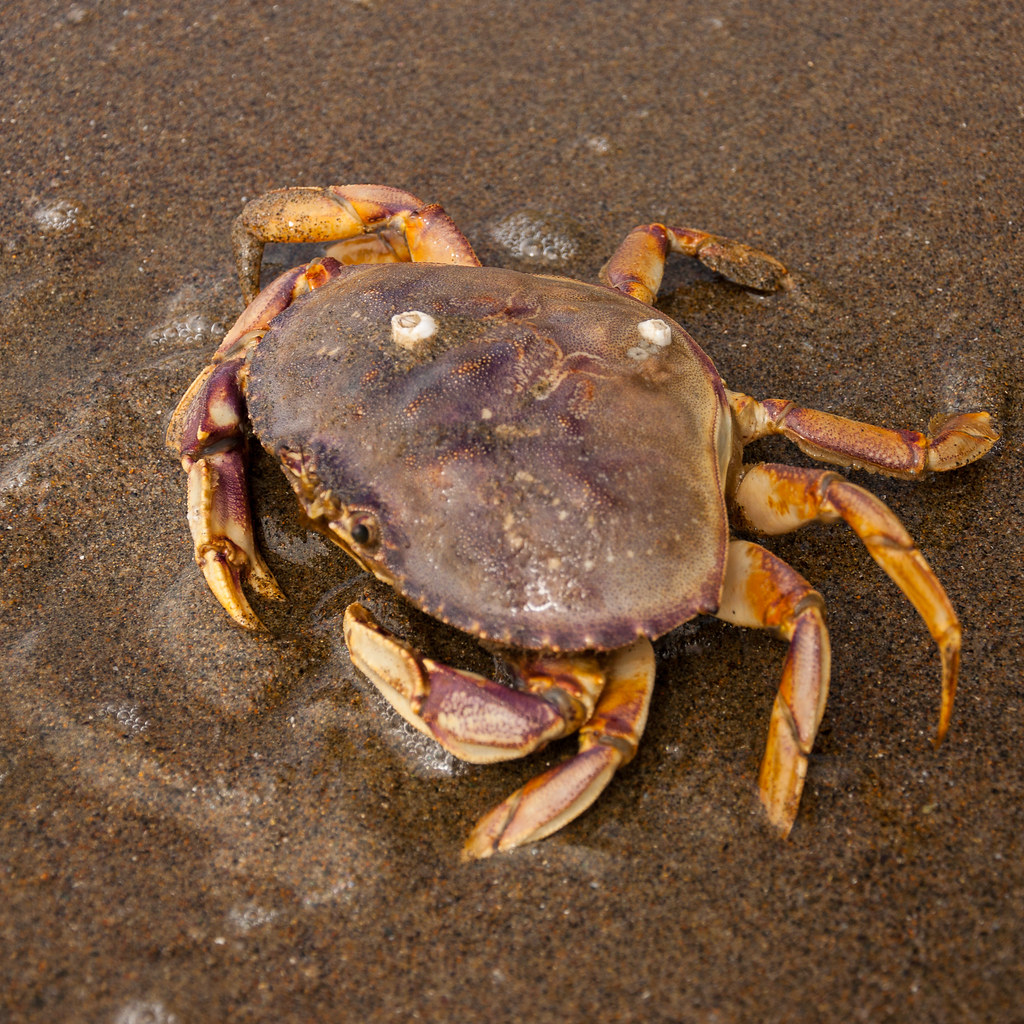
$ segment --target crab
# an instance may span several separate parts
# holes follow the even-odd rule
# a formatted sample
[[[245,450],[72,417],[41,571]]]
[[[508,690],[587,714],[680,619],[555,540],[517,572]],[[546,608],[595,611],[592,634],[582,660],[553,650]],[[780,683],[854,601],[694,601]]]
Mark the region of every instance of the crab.
[[[249,431],[279,462],[309,520],[358,563],[422,611],[474,637],[509,664],[511,680],[498,681],[433,660],[384,628],[357,602],[344,612],[344,634],[352,662],[408,722],[466,762],[489,763],[524,756],[567,734],[578,733],[578,751],[520,788],[477,822],[463,851],[478,859],[549,836],[590,806],[637,749],[648,715],[655,673],[654,640],[700,614],[771,631],[789,643],[759,775],[759,793],[769,820],[782,836],[792,829],[829,686],[830,648],[822,598],[801,575],[749,536],[780,534],[813,522],[844,521],[916,608],[940,649],[941,699],[937,743],[948,731],[958,673],[962,629],[944,589],[904,527],[882,501],[834,470],[742,461],[746,444],[779,433],[819,461],[908,479],[953,469],[982,457],[998,437],[987,412],[954,413],[932,422],[930,433],[884,429],[776,399],[762,401],[726,388],[708,357],[684,329],[653,307],[669,252],[692,257],[737,284],[764,292],[786,289],[792,281],[783,263],[747,245],[690,228],[651,224],[634,227],[600,273],[600,284],[481,266],[469,243],[441,207],[384,185],[278,189],[248,202],[235,224],[233,242],[246,308],[176,408],[166,438],[188,475],[188,516],[197,562],[217,600],[242,628],[262,629],[242,584],[273,600],[283,596],[256,545],[245,476]],[[259,292],[262,251],[268,242],[334,242],[326,256],[285,272]]]

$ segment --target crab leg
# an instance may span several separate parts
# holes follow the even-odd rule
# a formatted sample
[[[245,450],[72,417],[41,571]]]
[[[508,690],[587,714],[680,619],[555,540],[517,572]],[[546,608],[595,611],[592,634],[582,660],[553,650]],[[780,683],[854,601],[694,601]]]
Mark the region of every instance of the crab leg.
[[[535,778],[513,793],[478,822],[468,838],[463,851],[464,859],[482,859],[543,838],[553,833],[587,809],[608,785],[617,769],[632,760],[645,727],[653,687],[655,668],[653,648],[644,636],[632,644],[611,653],[606,660],[607,681],[592,717],[579,729],[578,754]]]
[[[314,242],[339,241],[344,244],[333,247],[330,254],[343,263],[412,261],[479,266],[479,262],[468,241],[438,204],[426,204],[408,192],[386,186],[372,185],[285,188],[269,192],[248,202],[235,222],[232,237],[241,288],[247,302],[258,293],[263,247],[268,242]]]
[[[551,655],[517,666],[521,688],[515,689],[428,659],[379,626],[362,606],[353,603],[345,612],[344,631],[353,664],[363,672],[406,720],[461,759],[481,764],[521,757],[562,736],[579,729],[579,752],[575,757],[538,777],[511,795],[477,824],[466,845],[466,857],[482,857],[548,836],[588,807],[606,786],[617,768],[631,759],[645,725],[654,675],[653,649],[645,638],[602,658],[584,655]]]
[[[796,817],[810,753],[827,701],[830,670],[830,643],[824,619],[824,605],[821,596],[791,567],[759,545],[741,540],[729,544],[724,590],[716,617],[738,625],[769,629],[790,642],[780,685],[775,699],[759,780],[760,795],[770,820],[784,836],[789,834]]]
[[[240,380],[249,352],[258,345],[272,319],[297,297],[337,274],[338,262],[327,259],[282,274],[247,308],[226,336],[213,361],[194,381],[172,415],[167,434],[167,444],[177,454],[188,477],[188,517],[196,559],[214,595],[236,622],[248,629],[262,628],[241,587],[246,578],[257,591],[268,598],[282,598],[282,593],[258,551],[254,537],[246,477],[245,403]]]
[[[785,286],[789,273],[777,259],[748,245],[691,228],[674,227],[656,223],[636,227],[632,230],[602,269],[599,276],[602,283],[648,304],[653,304],[660,286],[667,256],[670,251],[697,259],[710,269],[743,286],[763,291],[774,291]]]
[[[782,434],[813,458],[830,463],[880,472],[890,476],[908,478],[954,469],[978,459],[988,451],[999,436],[987,412],[950,415],[932,422],[933,435],[910,430],[893,430],[851,420],[832,414],[800,407],[787,400],[772,399],[761,401],[740,393],[726,391],[743,445],[772,434]]]
[[[858,534],[868,551],[915,607],[939,648],[942,667],[942,694],[936,742],[941,742],[949,727],[957,681],[962,629],[946,592],[905,528],[881,500],[833,472],[772,464],[760,464],[747,468],[735,492],[735,503],[746,525],[762,533],[781,534],[813,521],[832,522],[842,519]]]

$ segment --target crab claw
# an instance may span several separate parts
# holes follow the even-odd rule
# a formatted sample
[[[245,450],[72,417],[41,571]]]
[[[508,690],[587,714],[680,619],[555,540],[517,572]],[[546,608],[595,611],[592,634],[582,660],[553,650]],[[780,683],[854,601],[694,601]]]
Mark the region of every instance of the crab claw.
[[[345,639],[354,665],[369,678],[403,718],[420,731],[434,739],[455,756],[472,763],[490,763],[522,756],[567,733],[577,715],[567,716],[554,702],[532,693],[511,689],[477,674],[459,670],[424,657],[376,623],[363,606],[354,603],[346,609],[344,621]]]
[[[197,377],[173,413],[166,438],[188,475],[188,523],[193,537],[195,558],[216,598],[238,624],[249,629],[262,629],[262,624],[245,597],[241,584],[246,578],[261,595],[279,600],[284,596],[256,546],[246,483],[244,418],[245,402],[239,378],[246,348],[258,343],[262,330],[236,332],[241,354],[210,365]]]
[[[362,606],[353,603],[346,611],[344,625],[346,642],[354,665],[371,679],[383,695],[408,722],[465,761],[488,763],[523,756],[579,728],[579,754],[520,788],[479,822],[463,850],[466,860],[486,857],[548,836],[588,808],[608,784],[618,767],[632,759],[646,722],[654,676],[654,652],[646,637],[605,656],[578,654],[545,656],[516,666],[522,688],[514,689],[426,658],[379,626]]]
[[[255,543],[245,484],[244,457],[238,449],[230,449],[205,456],[194,463],[189,470],[188,501],[188,519],[194,542],[195,558],[211,590],[223,607],[239,625],[252,630],[263,629],[262,624],[246,598],[241,584],[245,577],[257,592],[268,598],[280,600],[284,596],[272,574],[264,562]]]
[[[580,730],[578,754],[528,782],[482,818],[470,834],[463,851],[463,860],[482,859],[549,836],[582,813],[593,803],[608,785],[617,769],[632,759],[645,726],[653,685],[655,667],[653,649],[645,636],[607,656],[605,687],[592,716]]]

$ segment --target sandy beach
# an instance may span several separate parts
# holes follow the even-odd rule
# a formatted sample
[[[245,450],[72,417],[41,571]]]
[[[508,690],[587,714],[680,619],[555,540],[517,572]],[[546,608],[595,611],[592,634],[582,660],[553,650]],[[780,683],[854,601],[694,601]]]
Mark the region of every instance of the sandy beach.
[[[1024,13],[1018,4],[872,3],[437,2],[227,3],[9,3],[0,30],[0,167],[0,1020],[129,1023],[376,1021],[693,1024],[1024,1020],[1024,750],[1021,282],[1024,278]],[[833,648],[832,688],[796,826],[785,842],[768,828],[757,797],[757,772],[785,647],[771,636],[699,617],[657,641],[658,684],[641,750],[590,811],[544,843],[464,865],[459,849],[477,818],[529,778],[572,753],[571,739],[507,766],[465,766],[407,727],[351,665],[340,630],[345,605],[358,598],[424,650],[487,669],[487,657],[412,609],[302,523],[289,487],[269,456],[253,457],[253,491],[259,539],[288,602],[258,605],[269,631],[247,635],[217,607],[195,566],[185,518],[185,476],[163,443],[170,412],[242,308],[230,247],[231,224],[245,201],[272,187],[335,183],[390,183],[445,207],[486,264],[590,280],[632,226],[660,220],[744,239],[791,268],[796,287],[778,295],[753,294],[679,258],[669,264],[658,307],[693,333],[730,387],[893,427],[920,429],[947,411],[990,410],[1004,435],[990,455],[963,470],[912,482],[848,472],[898,514],[947,588],[964,626],[960,689],[949,739],[936,750],[939,657],[918,615],[844,526],[818,526],[767,542],[825,595]],[[810,465],[792,445],[775,438],[751,456]],[[307,258],[304,247],[268,248],[267,273]]]

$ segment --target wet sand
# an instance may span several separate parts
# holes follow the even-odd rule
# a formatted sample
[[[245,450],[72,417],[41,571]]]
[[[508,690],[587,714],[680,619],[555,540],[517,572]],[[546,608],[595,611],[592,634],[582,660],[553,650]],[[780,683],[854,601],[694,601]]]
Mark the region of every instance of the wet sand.
[[[414,1020],[724,1022],[1023,1020],[1024,942],[1022,687],[1021,311],[1024,121],[1020,6],[923,3],[895,14],[885,4],[755,3],[286,4],[39,4],[10,0],[2,28],[4,185],[0,213],[0,1020],[126,1022]],[[825,594],[833,643],[833,687],[797,825],[785,843],[770,834],[756,797],[756,773],[784,648],[769,636],[699,619],[657,643],[659,683],[641,752],[586,815],[541,845],[463,866],[458,849],[475,820],[524,780],[570,752],[571,742],[507,767],[462,767],[402,726],[350,666],[339,629],[345,604],[360,597],[417,643],[451,657],[479,657],[391,597],[299,522],[286,483],[268,459],[256,459],[254,483],[261,540],[289,603],[261,608],[271,632],[245,636],[216,607],[194,567],[184,516],[184,476],[162,444],[169,412],[241,307],[229,249],[230,225],[245,198],[284,184],[387,182],[444,204],[486,263],[591,279],[630,226],[662,218],[744,239],[781,257],[798,277],[792,293],[760,298],[679,262],[670,266],[659,307],[691,329],[732,387],[889,425],[922,428],[939,412],[985,408],[999,416],[1004,440],[980,464],[917,484],[852,474],[896,510],[944,582],[965,626],[961,686],[950,739],[935,751],[939,663],[924,626],[847,529],[818,527],[770,543]],[[782,442],[762,445],[760,457],[807,463]]]

